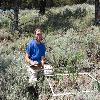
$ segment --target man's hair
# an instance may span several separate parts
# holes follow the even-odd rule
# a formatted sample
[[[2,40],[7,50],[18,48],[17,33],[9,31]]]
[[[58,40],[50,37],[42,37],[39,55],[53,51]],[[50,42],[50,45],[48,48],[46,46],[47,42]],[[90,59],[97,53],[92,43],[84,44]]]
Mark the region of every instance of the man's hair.
[[[39,30],[41,31],[43,29],[39,28],[36,28],[34,32],[35,35],[36,33],[36,31]]]

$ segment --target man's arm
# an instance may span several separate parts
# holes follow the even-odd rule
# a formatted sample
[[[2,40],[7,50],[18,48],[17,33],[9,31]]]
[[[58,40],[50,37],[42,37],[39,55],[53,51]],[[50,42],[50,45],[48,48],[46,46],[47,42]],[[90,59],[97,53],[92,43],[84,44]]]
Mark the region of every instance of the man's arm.
[[[25,58],[26,62],[30,64],[30,63],[31,59],[30,61],[29,56],[26,52],[25,54]]]
[[[29,59],[29,56],[26,52],[25,57],[26,62],[27,62],[31,65],[37,66],[38,64],[38,62],[36,61],[31,61],[33,60]]]
[[[42,56],[41,63],[43,67],[44,65],[46,61],[46,60],[45,56]]]

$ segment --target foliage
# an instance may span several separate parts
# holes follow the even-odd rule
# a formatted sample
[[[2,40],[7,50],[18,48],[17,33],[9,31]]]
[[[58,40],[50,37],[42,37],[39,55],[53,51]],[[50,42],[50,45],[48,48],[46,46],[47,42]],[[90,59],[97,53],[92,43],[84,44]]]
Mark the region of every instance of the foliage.
[[[18,3],[17,0],[13,1],[13,0],[8,0],[8,1],[5,1],[3,0],[0,2],[1,3],[1,7],[3,10],[4,8],[10,9],[10,8],[13,8],[13,6],[16,6],[14,5],[15,3],[14,2],[17,2],[19,7],[19,6],[21,9],[25,9],[25,8],[32,9],[35,7],[35,8],[38,8],[39,7],[39,2],[40,2],[40,0],[21,0]],[[69,4],[69,5],[72,5],[72,4],[81,4],[87,1],[86,0],[46,0],[46,5],[47,7],[51,7],[51,6],[62,6],[62,5],[68,5]],[[1,3],[2,1],[3,3]],[[2,4],[4,4],[2,5]]]
[[[72,29],[68,30],[67,31],[64,35],[58,34],[60,35],[48,35],[46,38],[46,44],[48,49],[47,50],[47,56],[51,63],[52,62],[55,66],[56,67],[69,67],[73,66],[72,67],[80,69],[81,68],[86,66],[87,67],[91,67],[89,63],[90,62],[95,62],[95,63],[97,62],[96,58],[96,54],[98,53],[99,39],[100,39],[99,35],[99,31],[97,27],[93,26],[92,25],[89,29],[85,30],[85,34],[77,33],[73,30]],[[90,49],[91,53],[91,57],[89,57],[87,51],[88,53]],[[93,31],[93,32],[90,31],[94,30]],[[55,34],[54,32],[53,34]]]
[[[66,31],[67,29],[72,28],[75,30],[80,31],[86,28],[94,23],[94,14],[93,16],[94,10],[95,12],[94,6],[91,6],[87,4],[84,4],[80,5],[67,6],[56,8],[58,7],[52,8],[49,10],[47,10],[45,15],[44,16],[40,16],[38,13],[38,10],[20,10],[19,15],[19,31],[22,33],[27,33],[25,32],[32,33],[33,33],[34,28],[38,26],[41,26],[45,31],[46,29],[46,33],[48,33],[50,31],[55,31],[59,29]],[[5,13],[4,16],[2,16],[3,21],[1,22],[1,26],[4,26],[3,22],[7,21],[8,25],[7,23],[7,27],[11,29],[11,27],[13,24],[11,20],[10,18],[9,20],[9,14],[11,13]],[[13,19],[13,16],[12,17]],[[7,17],[7,20],[6,19]]]
[[[81,4],[86,2],[86,0],[53,0],[55,6],[70,5],[75,4]]]
[[[23,100],[26,98],[24,97],[28,94],[25,95],[26,90],[25,89],[28,83],[27,82],[27,76],[25,72],[26,71],[24,67],[26,66],[24,65],[23,67],[22,63],[21,58],[19,58],[18,56],[22,57],[21,56],[20,54],[18,55],[18,52],[16,52],[17,56],[14,56],[16,55],[12,53],[11,53],[7,56],[6,57],[4,61],[5,62],[5,66],[3,63],[2,67],[5,71],[4,73],[3,71],[2,77],[2,81],[3,79],[2,83],[4,85],[5,89],[3,90],[2,89],[3,89],[2,84],[1,86],[2,90],[1,88],[1,90],[4,91],[3,95],[1,94],[1,97],[3,98],[5,97],[2,97],[4,94],[6,97],[6,99],[4,100],[10,100],[10,99],[14,100],[16,99],[18,100],[20,98]],[[10,58],[11,59],[10,62],[10,64],[8,64],[7,65],[6,60],[8,61]],[[17,59],[16,57],[17,57],[18,57]],[[17,93],[17,97],[16,95]]]
[[[97,80],[98,91],[100,91],[100,84]]]

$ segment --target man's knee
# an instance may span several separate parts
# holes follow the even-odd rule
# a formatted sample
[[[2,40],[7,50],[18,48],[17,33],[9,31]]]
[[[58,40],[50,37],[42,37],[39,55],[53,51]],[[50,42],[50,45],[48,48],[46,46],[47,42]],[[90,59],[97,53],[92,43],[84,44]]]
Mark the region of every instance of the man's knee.
[[[29,80],[29,84],[35,84],[37,81],[37,72],[30,67],[27,68]]]

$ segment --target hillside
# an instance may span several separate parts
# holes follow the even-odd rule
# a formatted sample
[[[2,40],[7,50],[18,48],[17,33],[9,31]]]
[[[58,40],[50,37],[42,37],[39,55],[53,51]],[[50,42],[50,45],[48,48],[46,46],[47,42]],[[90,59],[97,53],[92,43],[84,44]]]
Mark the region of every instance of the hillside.
[[[21,37],[18,37],[19,32],[11,33],[10,29],[11,27],[11,20],[7,17],[9,12],[3,16],[0,16],[0,25],[2,26],[0,30],[0,91],[0,100],[34,100],[34,99],[29,93],[26,87],[29,85],[28,82],[27,68],[26,67],[27,63],[24,60],[24,53],[25,47],[28,41],[33,38],[33,34],[32,33],[36,26],[41,26],[43,29],[44,42],[46,46],[47,50],[46,55],[48,62],[53,66],[55,74],[60,73],[65,74],[63,73],[72,75],[70,79],[75,79],[77,75],[76,74],[80,72],[86,72],[92,75],[92,77],[93,77],[99,81],[94,80],[88,87],[92,92],[86,93],[82,93],[80,92],[76,89],[72,89],[73,92],[77,92],[73,96],[73,94],[65,96],[61,96],[55,97],[53,96],[46,78],[43,84],[42,83],[38,83],[41,89],[42,86],[42,89],[39,97],[38,100],[92,100],[99,100],[100,96],[100,85],[98,82],[100,81],[100,27],[98,26],[94,26],[94,12],[95,10],[93,5],[83,4],[82,5],[78,5],[59,7],[55,7],[50,9],[46,9],[46,14],[42,16],[38,16],[38,10],[21,10],[19,14],[19,28],[22,32]],[[50,83],[54,84],[53,79],[58,80],[57,89],[55,86],[55,91],[59,92],[59,90],[63,91],[68,85],[67,85],[63,82],[65,78],[59,76],[50,80],[52,80],[52,82]],[[73,87],[74,88],[76,83],[72,85]],[[87,81],[85,82],[88,82],[88,78]],[[60,88],[61,85],[61,90]],[[81,90],[83,89],[82,87]]]

